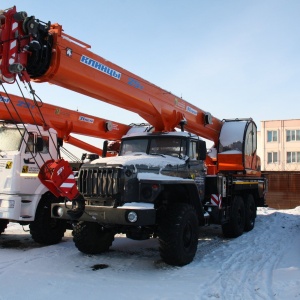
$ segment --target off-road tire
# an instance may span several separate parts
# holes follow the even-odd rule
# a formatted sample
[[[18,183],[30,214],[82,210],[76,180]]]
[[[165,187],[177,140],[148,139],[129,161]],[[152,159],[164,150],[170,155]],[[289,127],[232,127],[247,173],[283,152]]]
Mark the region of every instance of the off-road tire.
[[[68,221],[54,218],[51,218],[51,204],[60,202],[52,193],[48,193],[43,196],[38,205],[35,216],[35,221],[31,222],[29,226],[31,235],[34,241],[41,244],[50,245],[59,243],[62,239],[66,230],[67,222]]]
[[[245,200],[245,226],[244,231],[249,232],[247,231],[251,231],[254,227],[255,225],[256,213],[256,207],[253,195],[249,194],[248,194],[246,199]]]
[[[197,250],[199,227],[198,220],[195,209],[190,205],[183,203],[178,203],[168,206],[165,214],[159,222],[159,249],[160,255],[164,262],[171,265],[182,266],[190,263],[193,259]]]
[[[76,225],[73,230],[73,240],[78,250],[84,253],[89,254],[99,254],[103,252],[108,251],[114,240],[114,233],[110,230],[108,230],[96,223],[90,222],[86,222],[82,221],[77,224]]]
[[[9,222],[9,220],[5,219],[0,219],[0,234],[2,234],[5,230],[6,229]]]
[[[243,199],[241,196],[235,196],[232,205],[230,209],[230,213],[229,222],[222,225],[222,231],[224,236],[230,238],[234,238],[239,236],[243,234],[245,226],[245,207]]]

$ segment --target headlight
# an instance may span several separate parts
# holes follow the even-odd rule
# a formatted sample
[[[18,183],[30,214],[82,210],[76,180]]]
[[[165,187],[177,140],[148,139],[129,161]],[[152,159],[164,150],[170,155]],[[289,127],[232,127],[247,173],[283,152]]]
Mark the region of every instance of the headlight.
[[[132,211],[128,213],[127,218],[129,222],[133,223],[137,221],[138,217],[136,212]]]
[[[1,200],[0,198],[0,207],[7,208],[14,208],[15,204],[15,200]]]
[[[56,217],[62,217],[64,213],[64,209],[63,208],[59,206],[55,206],[53,209],[53,215]]]

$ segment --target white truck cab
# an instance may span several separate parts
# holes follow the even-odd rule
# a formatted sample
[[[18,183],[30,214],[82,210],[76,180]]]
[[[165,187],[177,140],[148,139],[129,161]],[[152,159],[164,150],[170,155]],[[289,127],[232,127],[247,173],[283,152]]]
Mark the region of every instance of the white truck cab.
[[[53,244],[59,242],[64,234],[65,230],[65,222],[61,222],[51,221],[50,207],[52,203],[60,201],[40,182],[38,176],[39,168],[43,165],[46,160],[58,158],[58,149],[57,134],[54,129],[44,130],[42,127],[34,125],[23,125],[7,124],[3,123],[0,127],[0,234],[4,231],[9,221],[30,225],[30,233],[35,241],[45,244]],[[49,205],[49,212],[46,210]]]

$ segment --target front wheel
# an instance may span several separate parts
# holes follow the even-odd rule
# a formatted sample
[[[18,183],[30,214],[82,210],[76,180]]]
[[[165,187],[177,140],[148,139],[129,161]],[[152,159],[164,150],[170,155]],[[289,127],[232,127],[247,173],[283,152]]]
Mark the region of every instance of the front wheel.
[[[67,221],[59,219],[51,218],[51,204],[59,202],[58,198],[57,198],[52,194],[48,193],[43,196],[40,201],[37,208],[35,216],[35,220],[29,225],[31,235],[34,241],[42,244],[51,245],[60,242],[66,230],[67,225]]]
[[[106,229],[97,223],[80,221],[82,222],[77,223],[73,230],[73,240],[78,250],[84,253],[89,254],[99,254],[108,250],[114,240],[114,235],[113,231]]]
[[[0,219],[0,234],[4,232],[7,227],[7,226],[9,222],[9,220],[5,219]]]
[[[182,203],[178,203],[168,206],[165,215],[161,219],[159,226],[159,242],[160,246],[159,249],[161,257],[167,264],[181,266],[188,264],[193,260],[197,249],[198,241],[198,220],[195,209],[190,205]]]

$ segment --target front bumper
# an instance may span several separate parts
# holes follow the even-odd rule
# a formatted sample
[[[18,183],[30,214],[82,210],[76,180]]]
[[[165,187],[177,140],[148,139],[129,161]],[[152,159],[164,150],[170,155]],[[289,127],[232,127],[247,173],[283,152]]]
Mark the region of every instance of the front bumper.
[[[13,221],[20,221],[29,222],[34,221],[36,209],[39,200],[42,195],[35,194],[31,195],[21,196],[13,194],[12,195],[6,194],[0,194],[0,219],[7,219]]]
[[[81,221],[96,222],[100,224],[107,225],[122,225],[133,226],[148,226],[155,225],[156,221],[156,211],[154,208],[150,208],[136,205],[131,206],[119,207],[116,208],[103,206],[96,206],[86,205],[83,215],[76,221]],[[51,217],[55,218],[71,220],[71,218],[67,213],[71,208],[72,202],[68,202],[65,204],[57,204],[59,203],[52,204],[51,211]],[[138,219],[134,222],[130,222],[128,218],[128,214],[132,212],[136,213]],[[60,213],[57,213],[59,209]]]

